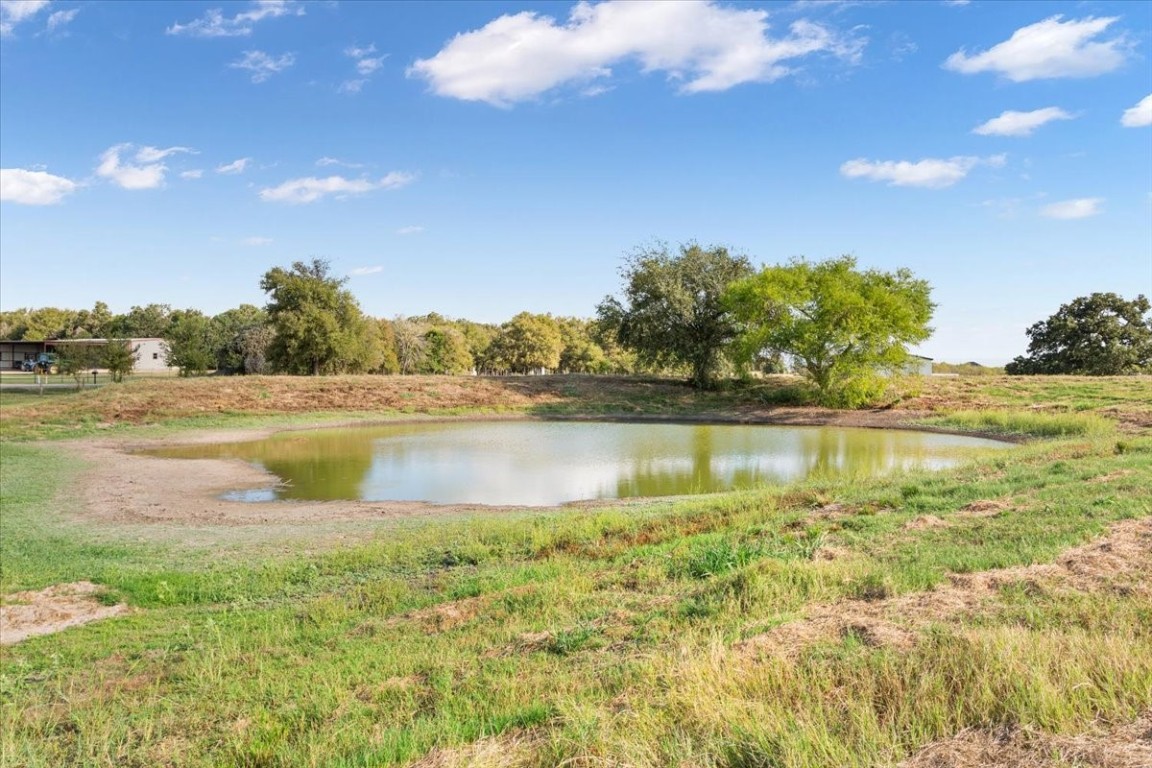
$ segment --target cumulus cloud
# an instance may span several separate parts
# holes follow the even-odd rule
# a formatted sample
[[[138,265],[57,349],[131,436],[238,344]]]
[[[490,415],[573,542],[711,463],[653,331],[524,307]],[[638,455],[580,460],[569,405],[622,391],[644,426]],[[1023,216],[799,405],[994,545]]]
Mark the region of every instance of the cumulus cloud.
[[[53,33],[70,23],[80,12],[78,8],[53,12],[49,17],[47,21],[47,32]]]
[[[1022,137],[1031,135],[1036,129],[1049,122],[1057,120],[1074,120],[1074,116],[1057,107],[1048,107],[1027,112],[1013,111],[1005,111],[999,116],[989,120],[974,129],[973,133],[980,135]]]
[[[1121,120],[1121,124],[1126,127],[1141,127],[1152,126],[1152,94],[1144,98],[1133,107],[1126,110],[1123,114]]]
[[[403,172],[392,172],[375,181],[367,179],[349,179],[336,175],[324,178],[308,177],[290,180],[275,187],[265,188],[260,191],[260,198],[267,202],[280,202],[296,204],[313,202],[331,194],[339,198],[361,194],[380,189],[397,189],[413,182],[415,175]]]
[[[53,175],[43,171],[33,171],[22,169],[0,169],[0,201],[29,205],[49,205],[59,203],[65,196],[74,192],[78,184],[66,178]]]
[[[264,246],[272,244],[274,239],[266,237],[255,236],[244,238],[243,244],[250,246]]]
[[[0,0],[0,36],[5,37],[13,35],[16,26],[33,18],[43,9],[49,5],[49,0]]]
[[[112,146],[102,154],[96,171],[97,175],[108,179],[122,188],[132,190],[157,188],[163,185],[168,168],[161,160],[178,153],[190,153],[194,151],[185,147],[173,147],[162,149],[149,146],[140,147],[135,153],[131,160],[125,160],[122,155],[130,153],[134,146],[131,142]]]
[[[363,267],[355,268],[349,271],[349,275],[356,276],[361,276],[379,273],[385,269],[381,266],[369,266],[367,267]]]
[[[829,54],[850,62],[858,61],[865,41],[840,35],[821,25],[806,20],[795,21],[782,36],[770,37],[766,10],[724,7],[709,1],[650,2],[611,0],[595,4],[580,2],[572,9],[566,24],[530,11],[501,16],[479,29],[456,35],[432,58],[417,60],[408,70],[408,76],[424,78],[437,95],[504,106],[535,97],[561,85],[585,86],[611,77],[613,64],[636,61],[645,73],[662,72],[685,93],[720,91],[748,82],[771,82],[792,73],[788,62],[818,53]]]
[[[1047,218],[1067,220],[1087,218],[1099,214],[1101,210],[1101,205],[1104,201],[1103,198],[1081,198],[1053,203],[1042,208],[1040,214]]]
[[[874,181],[886,181],[891,186],[905,186],[938,189],[949,187],[966,177],[971,170],[980,165],[999,167],[1004,165],[1006,158],[1003,154],[984,158],[972,156],[957,156],[945,159],[927,158],[916,162],[906,161],[873,161],[860,158],[842,163],[840,173],[847,178],[862,178]]]
[[[255,24],[266,19],[288,16],[301,16],[305,14],[304,6],[293,0],[256,0],[247,11],[241,12],[232,17],[225,17],[220,9],[210,9],[200,18],[185,24],[176,23],[166,29],[168,35],[183,35],[206,38],[248,36],[252,33]]]
[[[215,173],[222,174],[231,175],[243,173],[246,169],[251,161],[251,157],[245,157],[236,160],[230,163],[218,165],[215,169]]]
[[[397,235],[409,235],[423,233],[425,228],[422,226],[404,226],[395,231]]]
[[[179,175],[183,179],[193,180],[202,178],[203,174],[203,170],[199,169],[194,169],[181,172]]]
[[[230,68],[242,69],[251,72],[251,82],[256,83],[262,83],[272,76],[292,66],[296,60],[293,53],[287,53],[275,58],[262,51],[254,50],[252,51],[243,51],[244,55],[239,59],[229,64]]]
[[[1094,40],[1118,19],[1111,17],[1061,21],[1063,15],[1056,15],[1045,20],[1016,30],[1009,39],[985,51],[970,56],[963,49],[951,55],[944,64],[944,68],[965,74],[988,72],[998,73],[1015,82],[1064,77],[1079,78],[1096,76],[1118,69],[1125,62],[1127,42],[1122,35],[1104,40]]]

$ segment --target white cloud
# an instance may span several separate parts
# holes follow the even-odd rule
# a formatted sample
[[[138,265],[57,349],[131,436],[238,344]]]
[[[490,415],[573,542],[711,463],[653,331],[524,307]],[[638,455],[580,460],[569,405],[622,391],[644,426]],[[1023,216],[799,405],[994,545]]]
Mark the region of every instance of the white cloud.
[[[349,168],[360,168],[364,167],[363,164],[347,162],[339,159],[325,156],[316,161],[317,166],[323,167],[336,165]]]
[[[363,267],[355,268],[349,271],[349,275],[356,276],[361,276],[379,273],[385,269],[381,266],[371,266],[369,267]]]
[[[361,47],[353,45],[345,49],[344,54],[355,59],[359,59],[368,57],[377,52],[377,50],[374,44],[370,44],[365,47]]]
[[[743,83],[773,81],[792,73],[786,62],[822,52],[853,62],[858,60],[865,41],[841,36],[819,24],[803,20],[794,22],[783,37],[769,37],[766,10],[725,7],[711,2],[627,2],[610,0],[595,4],[580,2],[573,8],[566,23],[530,12],[501,16],[480,29],[458,34],[432,58],[417,60],[408,70],[408,76],[424,78],[438,95],[502,106],[533,98],[561,85],[585,86],[612,76],[611,66],[628,61],[637,61],[645,73],[661,71],[685,93],[725,90]]]
[[[171,155],[182,153],[194,153],[193,149],[185,147],[173,147],[162,149],[149,146],[143,146],[137,152],[135,158],[137,162],[144,163],[155,163]]]
[[[251,161],[251,157],[245,157],[236,160],[230,163],[218,165],[214,171],[219,174],[227,174],[231,175],[243,173],[246,169]]]
[[[6,37],[12,35],[16,26],[21,23],[31,19],[49,4],[49,0],[0,0],[0,36]]]
[[[1096,42],[1092,41],[1118,19],[1113,17],[1063,21],[1060,14],[1016,30],[1009,40],[996,45],[986,51],[969,56],[963,49],[951,55],[944,64],[944,68],[965,74],[996,72],[1015,82],[1064,77],[1091,77],[1115,70],[1125,62],[1127,41],[1121,36]]]
[[[70,23],[80,12],[80,8],[58,11],[51,13],[47,22],[47,31],[51,33],[55,32],[60,28]]]
[[[184,24],[176,23],[166,29],[168,35],[186,35],[196,37],[226,37],[247,36],[251,34],[255,24],[265,19],[292,15],[301,16],[305,14],[304,6],[292,0],[255,0],[250,10],[239,13],[231,18],[225,17],[220,9],[209,9],[203,17]]]
[[[1041,208],[1040,215],[1049,218],[1066,220],[1087,218],[1099,214],[1104,198],[1081,198],[1054,203]]]
[[[365,47],[351,46],[345,49],[345,55],[355,60],[356,72],[360,77],[342,82],[337,91],[343,93],[359,93],[367,83],[369,77],[383,66],[383,62],[387,55],[377,56],[371,56],[378,51],[373,43]]]
[[[1124,112],[1121,119],[1121,124],[1126,127],[1144,127],[1152,125],[1152,94],[1145,97],[1133,107]]]
[[[254,50],[252,51],[244,51],[243,57],[229,64],[229,68],[243,69],[251,72],[251,82],[256,83],[262,83],[272,76],[292,66],[295,61],[295,54],[287,53],[275,58],[262,51]]]
[[[181,172],[179,178],[193,180],[202,178],[204,172],[200,169],[194,169]]]
[[[29,205],[49,205],[59,203],[65,196],[74,192],[78,184],[66,178],[53,175],[43,171],[33,171],[22,169],[0,169],[0,201]]]
[[[1074,120],[1074,116],[1057,107],[1048,107],[1027,112],[1013,111],[1006,111],[997,117],[989,120],[974,129],[973,133],[980,135],[1022,137],[1031,135],[1036,129],[1049,122],[1056,120]]]
[[[356,63],[356,68],[358,73],[365,76],[369,75],[381,68],[385,57],[380,57],[360,59]]]
[[[359,47],[353,46],[345,49],[345,54],[350,57],[356,60],[356,68],[358,73],[365,76],[370,75],[381,67],[387,55],[374,57],[370,54],[377,53],[376,45],[372,44],[366,47]]]
[[[409,235],[423,233],[425,228],[422,226],[406,226],[396,230],[396,234],[401,235]]]
[[[250,246],[263,246],[272,244],[274,239],[266,237],[255,236],[242,239],[243,244]]]
[[[101,161],[95,172],[100,176],[106,178],[124,189],[150,189],[162,186],[168,167],[160,161],[171,155],[179,153],[190,153],[194,151],[185,147],[174,147],[163,149],[148,146],[140,147],[136,152],[132,161],[124,161],[121,155],[130,151],[135,146],[129,142],[108,148],[101,156]]]
[[[966,177],[971,170],[978,166],[1003,167],[1007,156],[1001,154],[984,158],[972,156],[958,156],[946,159],[928,158],[916,162],[904,161],[873,161],[860,158],[842,163],[840,173],[847,178],[863,178],[874,181],[886,181],[891,186],[906,186],[939,189],[949,187]]]
[[[365,179],[348,179],[336,175],[325,178],[306,177],[287,181],[275,187],[265,188],[260,191],[260,198],[267,202],[280,202],[296,204],[313,202],[328,195],[334,195],[339,198],[366,193],[378,189],[395,189],[405,186],[414,180],[414,175],[402,172],[392,172],[376,181]]]

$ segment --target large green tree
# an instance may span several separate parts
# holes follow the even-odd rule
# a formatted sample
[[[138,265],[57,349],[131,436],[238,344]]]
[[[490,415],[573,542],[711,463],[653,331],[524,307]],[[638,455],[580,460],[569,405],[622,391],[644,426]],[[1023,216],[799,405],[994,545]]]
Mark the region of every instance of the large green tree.
[[[308,262],[294,262],[290,269],[275,267],[264,275],[260,286],[270,297],[266,309],[275,334],[268,351],[269,361],[276,370],[292,374],[355,373],[373,370],[380,366],[382,359],[381,339],[376,324],[364,315],[352,294],[343,287],[346,280],[331,276],[329,262],[319,259]]]
[[[907,346],[926,340],[933,330],[928,325],[934,310],[929,284],[906,269],[889,272],[857,269],[855,258],[847,256],[816,263],[798,259],[785,265],[766,267],[759,273],[732,285],[725,300],[745,329],[736,347],[742,360],[773,353],[790,355],[799,371],[812,381],[825,405],[858,406],[869,402],[884,389],[883,372],[897,372],[908,358]]]
[[[559,365],[563,344],[560,329],[551,316],[521,312],[500,327],[499,332],[488,347],[485,368],[492,371],[526,374],[541,370],[555,370]]]
[[[164,335],[168,364],[179,368],[179,376],[186,377],[199,375],[216,368],[216,351],[219,344],[211,320],[198,310],[190,309],[171,312],[168,318],[168,326]]]
[[[456,328],[451,325],[440,325],[427,330],[424,335],[426,352],[422,372],[430,374],[453,375],[466,374],[472,370],[474,362],[464,335]]]
[[[122,382],[125,375],[132,373],[137,362],[138,346],[133,346],[127,339],[107,339],[103,349],[103,366],[107,368],[114,382]]]
[[[245,344],[251,330],[267,325],[268,317],[264,310],[251,304],[242,304],[238,307],[216,314],[211,320],[212,333],[215,343],[213,353],[216,359],[215,363],[217,370],[233,373],[245,373]]]
[[[1148,315],[1151,303],[1143,294],[1129,301],[1111,292],[1080,297],[1065,305],[1046,320],[1034,324],[1025,331],[1029,339],[1028,354],[1014,359],[1005,369],[1010,375],[1037,374],[1116,375],[1137,373],[1152,370],[1152,318]]]
[[[603,327],[613,330],[621,345],[635,352],[641,365],[687,367],[691,372],[691,382],[698,387],[706,387],[714,382],[720,370],[726,347],[735,336],[737,328],[730,311],[721,299],[731,282],[750,275],[753,269],[746,257],[732,254],[724,247],[703,248],[695,243],[687,243],[672,252],[665,244],[639,249],[627,257],[620,274],[624,280],[623,298],[607,297],[598,305],[598,317]]]
[[[21,340],[32,341],[42,341],[48,339],[56,339],[67,338],[74,325],[74,321],[77,313],[73,310],[63,309],[52,307],[43,307],[35,309],[28,310],[23,319],[24,328],[20,336]]]

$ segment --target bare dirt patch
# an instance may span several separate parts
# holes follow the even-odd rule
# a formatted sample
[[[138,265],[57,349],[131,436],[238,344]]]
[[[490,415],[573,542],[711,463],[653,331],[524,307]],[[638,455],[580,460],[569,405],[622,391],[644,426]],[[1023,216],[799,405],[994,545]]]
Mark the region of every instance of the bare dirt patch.
[[[900,764],[900,768],[978,768],[994,766],[1005,768],[1045,768],[1058,765],[1074,766],[1078,768],[1147,768],[1152,765],[1152,710],[1134,722],[1110,728],[1099,726],[1086,733],[1075,736],[1059,736],[1028,728],[1005,728],[994,730],[967,730],[949,739],[926,746],[910,759]]]
[[[482,738],[475,742],[457,747],[436,747],[424,757],[416,762],[411,764],[410,768],[521,768],[536,764],[534,759],[536,750],[541,741],[539,736],[530,732],[520,731],[509,731],[495,737]]]
[[[1051,564],[1024,566],[951,576],[948,583],[928,591],[873,601],[849,600],[812,607],[800,620],[783,624],[740,642],[736,648],[752,654],[763,653],[792,655],[817,642],[833,641],[851,635],[870,645],[903,648],[915,643],[921,629],[933,623],[963,618],[994,602],[1004,588],[1021,585],[1035,589],[1065,589],[1088,593],[1109,590],[1132,594],[1152,596],[1152,581],[1148,577],[1148,567],[1152,560],[1152,518],[1114,524],[1107,536],[1067,551]]]
[[[43,590],[14,593],[4,598],[4,604],[0,606],[0,645],[11,645],[31,637],[55,633],[68,628],[126,613],[129,607],[124,604],[104,605],[96,598],[102,588],[90,582],[82,581],[73,583],[54,585]]]
[[[1125,469],[1121,469],[1089,479],[1087,482],[1093,484],[1102,484],[1111,482],[1135,474],[1135,470]]]
[[[467,598],[459,600],[443,603],[410,612],[389,621],[389,625],[398,625],[405,622],[410,622],[419,626],[428,634],[436,634],[454,629],[472,621],[481,613],[485,601],[480,598]]]

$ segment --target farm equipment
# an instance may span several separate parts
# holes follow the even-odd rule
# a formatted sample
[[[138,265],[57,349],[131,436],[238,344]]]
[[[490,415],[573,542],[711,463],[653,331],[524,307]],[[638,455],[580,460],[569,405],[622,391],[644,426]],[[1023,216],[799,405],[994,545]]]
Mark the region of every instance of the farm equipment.
[[[23,366],[24,370],[37,373],[54,374],[59,373],[59,358],[57,354],[42,352],[34,359],[24,361]]]

